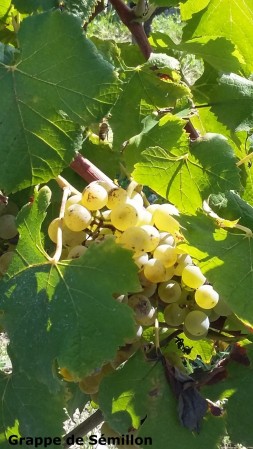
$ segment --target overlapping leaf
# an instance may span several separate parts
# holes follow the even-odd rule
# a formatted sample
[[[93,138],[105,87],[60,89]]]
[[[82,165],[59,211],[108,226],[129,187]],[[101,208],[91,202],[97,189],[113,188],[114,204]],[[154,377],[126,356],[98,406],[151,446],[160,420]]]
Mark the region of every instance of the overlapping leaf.
[[[227,190],[240,188],[239,172],[236,166],[233,152],[230,146],[224,137],[215,134],[209,136],[192,144],[188,152],[183,148],[170,148],[166,142],[164,146],[159,146],[147,148],[142,154],[142,161],[136,164],[133,176],[139,183],[148,185],[159,194],[165,198],[167,198],[183,212],[186,211],[194,214],[197,208],[201,207],[203,201],[210,194],[216,192],[222,192]]]
[[[14,371],[14,373],[9,375],[0,373],[0,393],[1,399],[0,422],[1,441],[0,446],[4,448],[12,446],[6,440],[11,435],[30,437],[52,437],[50,438],[59,437],[63,434],[63,422],[66,416],[63,409],[65,401],[63,388],[56,394],[51,394],[46,387],[40,383],[34,378],[29,378],[25,375]],[[56,445],[52,444],[49,446],[53,449],[60,448]]]
[[[213,195],[210,198],[210,205],[213,210],[219,215],[223,218],[230,220],[240,219],[240,224],[249,228],[253,231],[253,207],[241,198],[239,195],[232,191],[231,191],[221,196],[217,196]]]
[[[12,2],[15,7],[19,12],[29,14],[38,11],[45,11],[51,9],[55,7],[58,7],[59,3],[60,3],[59,0],[12,0]]]
[[[222,2],[219,0],[210,0],[208,3],[202,1],[199,7],[199,1],[197,7],[198,12],[192,16],[184,30],[184,40],[187,40],[193,37],[208,36],[224,36],[237,46],[240,53],[246,61],[248,73],[252,72],[253,65],[252,62],[253,40],[253,13],[251,0],[223,0]],[[190,8],[190,14],[194,13],[197,10],[193,4]],[[205,9],[199,10],[206,4],[207,5]],[[187,3],[184,8],[187,9]]]
[[[219,399],[227,401],[224,406],[226,411],[225,418],[227,431],[231,439],[234,443],[239,443],[246,447],[251,447],[253,443],[253,433],[251,416],[252,410],[251,398],[253,393],[253,384],[252,380],[253,376],[252,351],[252,344],[244,347],[246,350],[251,352],[251,362],[249,366],[246,366],[241,363],[230,362],[227,367],[228,375],[226,380],[226,384],[220,383],[205,387],[205,394],[209,396],[214,401]]]
[[[41,246],[40,237],[40,228],[48,202],[48,189],[43,188],[35,196],[35,202],[23,209],[19,217],[20,227],[20,241],[17,248],[17,254],[5,279],[1,283],[0,291],[1,301],[0,307],[4,312],[4,324],[10,338],[13,353],[17,359],[22,370],[54,389],[57,385],[52,375],[52,364],[56,358],[60,366],[66,367],[79,379],[113,358],[118,347],[124,344],[125,339],[135,334],[135,325],[132,312],[129,307],[114,300],[112,295],[117,292],[122,293],[139,290],[139,285],[135,265],[132,260],[130,252],[122,249],[112,240],[107,240],[104,244],[91,246],[86,255],[75,261],[60,262],[56,265],[52,264]]]
[[[126,72],[127,77],[123,86],[122,92],[111,111],[112,118],[109,120],[114,134],[114,147],[119,150],[119,146],[126,140],[140,132],[142,127],[142,121],[146,116],[150,114],[155,110],[166,107],[175,107],[177,100],[190,95],[190,91],[185,85],[178,82],[174,82],[169,79],[163,80],[160,76],[154,69],[150,67],[150,63],[147,63],[142,66],[138,66],[135,70],[130,71],[130,73]]]
[[[225,229],[217,228],[211,219],[199,213],[195,216],[182,217],[182,223],[185,228],[184,233],[188,243],[182,245],[195,259],[203,272],[214,287],[237,315],[246,322],[253,324],[253,306],[251,293],[253,289],[253,238],[247,236],[241,232],[229,232]]]
[[[18,35],[21,52],[18,62],[11,66],[0,63],[1,98],[0,115],[0,152],[1,164],[0,168],[1,188],[9,191],[46,181],[57,175],[71,160],[81,144],[79,128],[76,123],[87,125],[95,120],[99,121],[107,112],[115,98],[117,90],[112,66],[99,55],[94,45],[83,36],[79,19],[58,11],[36,15],[23,21]]]
[[[139,428],[138,436],[152,438],[152,445],[157,449],[162,449],[170,446],[174,449],[182,449],[187,441],[187,447],[191,449],[213,449],[217,446],[216,445],[223,433],[223,420],[216,420],[207,415],[202,424],[200,432],[198,435],[192,433],[180,424],[177,408],[177,403],[173,394],[172,390],[165,377],[164,368],[160,362],[154,363],[145,361],[141,354],[136,354],[125,364],[123,368],[104,379],[101,386],[99,396],[99,403],[105,418],[114,429],[121,433],[126,433],[129,427]],[[144,422],[139,429],[141,420],[146,417]]]

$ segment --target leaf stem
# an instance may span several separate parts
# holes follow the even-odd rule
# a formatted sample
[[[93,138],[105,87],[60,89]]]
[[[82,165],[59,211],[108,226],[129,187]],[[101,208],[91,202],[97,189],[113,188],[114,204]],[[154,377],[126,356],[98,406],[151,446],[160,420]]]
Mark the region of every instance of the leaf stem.
[[[68,187],[71,193],[75,194],[79,194],[81,193],[66,180],[66,179],[59,175],[58,177],[57,175],[56,181],[61,188],[64,189],[66,187]]]
[[[60,259],[62,251],[62,232],[63,220],[65,209],[67,199],[71,192],[71,191],[68,186],[67,186],[63,188],[63,193],[61,205],[59,215],[59,223],[57,231],[57,239],[56,250],[54,255],[50,260],[52,264],[56,264]]]

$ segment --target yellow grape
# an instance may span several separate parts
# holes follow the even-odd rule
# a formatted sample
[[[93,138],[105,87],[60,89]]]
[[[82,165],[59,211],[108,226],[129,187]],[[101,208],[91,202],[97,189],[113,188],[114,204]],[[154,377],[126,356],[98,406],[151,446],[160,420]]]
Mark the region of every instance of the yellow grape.
[[[154,226],[148,225],[142,225],[141,228],[142,229],[146,232],[149,238],[147,246],[147,252],[152,252],[158,245],[160,241],[160,234]]]
[[[189,254],[180,254],[177,256],[177,260],[175,264],[175,275],[180,276],[182,276],[182,273],[184,269],[187,265],[192,265],[192,260]]]
[[[188,265],[183,269],[182,274],[182,280],[185,285],[193,289],[197,289],[198,288],[205,283],[206,279],[199,267],[192,265]]]
[[[74,204],[81,204],[82,196],[81,192],[80,194],[77,194],[70,196],[66,202],[66,204],[65,209],[66,209],[70,206]]]
[[[207,334],[209,327],[210,324],[208,316],[203,312],[198,310],[194,310],[189,312],[186,316],[184,323],[184,327],[188,333],[194,336],[201,337],[205,337]]]
[[[170,326],[176,327],[182,324],[184,321],[187,311],[187,309],[179,306],[177,303],[172,303],[165,307],[164,312],[164,319],[166,323]]]
[[[128,200],[128,202],[126,203],[121,204],[117,206],[112,209],[110,217],[112,225],[117,229],[121,231],[125,231],[128,228],[136,225],[138,221],[141,217],[141,212],[139,207],[132,201]]]
[[[95,181],[91,183],[84,189],[82,196],[81,204],[87,208],[88,210],[92,210],[93,211],[102,209],[107,203],[108,199],[108,195],[106,189],[101,185],[97,182]]]
[[[168,268],[172,266],[176,263],[177,259],[177,255],[176,248],[166,244],[161,244],[155,249],[153,254],[155,258],[161,260],[161,261],[167,269]]]
[[[111,189],[108,194],[108,200],[106,205],[108,209],[112,209],[126,202],[128,198],[127,192],[122,188],[113,188],[115,189]]]
[[[159,209],[158,207],[154,212],[154,221],[155,225],[160,231],[164,231],[168,232],[172,234],[178,233],[180,228],[179,222],[171,215],[171,205],[167,204],[162,204],[164,205],[159,205]]]
[[[219,296],[218,292],[215,291],[211,285],[202,285],[196,290],[195,295],[195,300],[198,306],[199,305],[201,308],[206,309],[211,309],[215,306],[216,306],[219,300]]]
[[[85,208],[84,206],[78,204],[74,204],[72,205],[66,209],[64,217],[64,222],[67,227],[71,230],[75,232],[81,231],[87,228],[91,222],[92,218],[90,211]]]
[[[173,281],[164,282],[159,285],[158,289],[158,293],[159,297],[163,302],[168,303],[172,303],[177,302],[180,298],[182,291],[180,286],[179,283],[173,280]]]
[[[80,245],[75,245],[77,246],[72,247],[68,254],[67,259],[75,259],[81,257],[87,250],[88,249],[84,246]]]
[[[154,258],[152,258],[145,264],[144,269],[144,275],[146,279],[154,283],[163,282],[165,278],[166,274],[166,269],[160,260],[158,260]]]

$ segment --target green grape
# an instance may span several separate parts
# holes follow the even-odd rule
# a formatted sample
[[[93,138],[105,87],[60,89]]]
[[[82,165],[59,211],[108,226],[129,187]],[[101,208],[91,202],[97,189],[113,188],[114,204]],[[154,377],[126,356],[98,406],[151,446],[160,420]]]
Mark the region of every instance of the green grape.
[[[154,221],[155,225],[160,231],[164,231],[168,232],[172,234],[178,233],[180,228],[179,222],[171,215],[171,205],[167,204],[161,204],[154,212]]]
[[[142,293],[143,295],[149,298],[153,296],[156,291],[157,287],[157,284],[155,283],[149,282],[148,285],[147,285],[143,288]]]
[[[87,250],[88,249],[84,246],[80,245],[75,245],[77,246],[72,247],[68,254],[67,259],[75,259],[81,257]]]
[[[210,323],[209,320],[208,316],[203,312],[198,310],[193,310],[188,313],[185,318],[184,325],[185,330],[190,334],[194,336],[201,337],[202,337],[206,336],[209,328]]]
[[[79,245],[84,242],[86,238],[86,234],[84,231],[80,231],[76,232],[72,231],[63,224],[63,245],[68,247],[72,247],[78,245]]]
[[[173,280],[173,281],[164,282],[159,285],[158,289],[158,293],[159,297],[163,302],[168,303],[172,303],[177,302],[180,298],[182,291],[180,286],[179,283]]]
[[[125,231],[128,227],[136,226],[137,222],[140,220],[141,216],[141,209],[132,201],[128,200],[128,202],[117,206],[112,209],[110,217],[112,225],[117,229],[121,231]]]
[[[166,232],[160,232],[160,244],[165,244],[169,245],[173,247],[175,247],[175,240],[174,238],[170,233]]]
[[[144,269],[144,276],[150,281],[154,283],[156,283],[163,282],[165,278],[166,274],[166,269],[160,260],[158,260],[154,258],[152,258],[145,264]]]
[[[183,269],[182,274],[182,280],[185,285],[193,289],[197,289],[198,288],[205,283],[206,279],[199,267],[192,265],[188,265]]]
[[[48,227],[48,234],[50,239],[55,243],[57,243],[57,235],[58,229],[60,222],[60,218],[56,217],[58,218],[53,219],[50,223]]]
[[[177,258],[177,260],[175,264],[175,275],[180,276],[182,276],[182,273],[184,269],[187,265],[192,265],[192,261],[191,257],[187,254],[179,254]]]
[[[8,214],[0,216],[0,238],[4,239],[5,240],[11,239],[17,235],[18,231],[17,232],[16,221],[16,217],[13,215]]]
[[[170,280],[175,274],[175,270],[174,266],[170,267],[167,267],[165,273],[164,279],[163,281],[165,282]]]
[[[233,313],[231,309],[227,304],[221,297],[218,302],[215,306],[214,309],[215,313],[216,313],[221,316],[228,316],[232,314]]]
[[[107,204],[106,205],[108,209],[112,209],[126,202],[128,198],[127,192],[122,188],[114,188],[109,191],[108,196]]]
[[[65,209],[66,209],[70,206],[74,204],[81,204],[82,196],[81,192],[80,194],[77,194],[70,196],[66,202],[66,204]]]
[[[5,215],[7,214],[16,216],[18,214],[19,210],[18,206],[13,201],[9,200],[7,205],[4,204],[0,204],[0,215]]]
[[[168,268],[172,266],[176,263],[177,259],[177,253],[176,248],[166,244],[161,244],[155,249],[153,254],[155,259],[161,260],[161,261],[167,269]]]
[[[151,304],[148,298],[142,294],[137,294],[130,296],[128,299],[128,305],[134,310],[135,314],[136,321],[140,324],[146,326],[152,325],[154,323],[155,319],[155,309]]]
[[[91,183],[83,190],[81,204],[89,210],[93,210],[91,211],[102,209],[107,203],[108,199],[108,195],[106,189],[101,185],[97,182],[95,181]]]
[[[151,225],[151,227],[154,223],[153,217],[151,213],[149,212],[144,208],[143,207],[143,211],[141,215],[141,219],[138,221],[137,226],[147,225]]]
[[[74,204],[72,205],[66,209],[64,217],[64,222],[67,227],[71,230],[75,232],[81,231],[87,228],[91,222],[92,218],[91,214],[90,213],[84,206],[78,204]]]
[[[145,231],[149,238],[147,246],[147,252],[152,252],[156,248],[160,241],[160,235],[156,228],[154,226],[148,225],[142,225],[141,228],[142,229]]]
[[[143,199],[140,193],[135,191],[133,191],[132,195],[130,197],[131,200],[135,201],[138,205],[139,207],[143,207],[144,203],[143,204]]]
[[[201,308],[206,309],[211,309],[218,303],[219,299],[219,294],[215,291],[211,285],[202,285],[196,290],[195,295],[195,300],[196,302]]]
[[[167,305],[164,310],[164,319],[165,321],[169,326],[176,327],[180,325],[184,322],[185,317],[187,313],[187,309],[183,307],[181,307],[176,303],[172,303],[168,305]]]
[[[14,251],[8,251],[6,252],[0,256],[0,272],[1,274],[5,274],[6,273],[14,255]]]
[[[150,244],[149,243],[150,237],[148,233],[143,229],[139,227],[135,227],[133,226],[128,228],[122,233],[122,234],[119,240],[119,241],[125,248],[133,250],[138,255],[145,252],[149,251]]]
[[[143,331],[143,327],[137,323],[136,326],[136,333],[134,337],[125,339],[125,343],[128,344],[132,344],[139,340],[141,338]]]
[[[143,269],[145,264],[148,262],[149,258],[147,253],[143,253],[139,255],[133,257],[134,261],[141,271]]]
[[[209,317],[209,321],[212,322],[216,321],[220,316],[220,315],[216,313],[214,309],[212,309],[210,315],[207,317]]]

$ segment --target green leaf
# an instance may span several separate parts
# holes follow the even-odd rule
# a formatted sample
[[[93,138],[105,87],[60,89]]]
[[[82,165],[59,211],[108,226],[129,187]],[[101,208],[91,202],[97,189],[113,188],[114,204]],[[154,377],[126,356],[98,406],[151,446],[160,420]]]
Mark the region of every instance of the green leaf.
[[[245,366],[241,363],[231,362],[227,365],[227,375],[226,382],[220,382],[214,385],[206,386],[204,390],[206,395],[215,401],[219,399],[227,401],[224,406],[226,411],[225,418],[227,431],[234,444],[239,443],[247,448],[253,445],[253,433],[251,416],[252,406],[250,398],[252,397],[253,391],[253,384],[252,380],[253,376],[253,367],[252,360],[250,366]],[[252,344],[245,348],[252,350]],[[241,419],[237,419],[239,415]]]
[[[151,146],[153,147],[158,146],[170,152],[177,148],[183,154],[187,153],[189,144],[188,136],[184,130],[185,121],[175,116],[167,114],[158,121],[155,117],[150,116],[143,120],[143,129],[141,133],[131,138],[124,151],[124,156],[128,172],[132,172],[136,163],[143,159],[142,154],[145,149]]]
[[[185,2],[180,2],[180,9],[182,20],[185,21],[189,20],[192,16],[194,14],[204,9],[209,4],[210,0],[199,0],[197,3],[196,0],[188,0]]]
[[[19,40],[21,52],[19,61],[11,66],[0,63],[0,74],[2,93],[0,112],[0,152],[1,164],[0,168],[1,188],[8,192],[46,181],[58,175],[71,160],[81,144],[81,136],[77,124],[86,125],[105,116],[115,98],[117,90],[112,66],[100,57],[94,45],[83,36],[80,21],[76,18],[58,11],[38,15],[25,19],[22,23],[19,34]]]
[[[103,412],[106,421],[108,421],[110,426],[120,433],[126,433],[129,427],[139,428],[138,436],[143,438],[148,437],[152,437],[152,446],[158,449],[163,449],[166,447],[173,447],[173,449],[180,449],[184,448],[187,440],[187,448],[192,449],[214,449],[224,431],[223,428],[223,420],[219,419],[215,419],[208,416],[204,419],[200,432],[198,435],[192,433],[181,425],[179,421],[177,409],[177,404],[170,385],[168,385],[161,362],[153,363],[146,361],[141,353],[137,353],[119,370],[103,379],[99,393],[99,405]],[[146,417],[140,428],[140,421]]]
[[[187,243],[180,245],[194,258],[209,281],[240,319],[253,325],[253,307],[251,295],[249,293],[253,288],[253,274],[252,270],[253,260],[253,241],[252,237],[248,237],[243,233],[239,231],[228,232],[227,230],[216,227],[213,221],[208,217],[198,212],[197,216],[185,216],[178,219],[185,229],[183,233],[186,237]]]
[[[56,388],[55,380],[52,375],[52,366],[55,359],[61,367],[66,367],[78,380],[114,358],[117,348],[125,343],[126,339],[135,336],[135,324],[132,311],[127,305],[118,303],[112,296],[116,292],[124,294],[128,291],[138,291],[140,287],[137,275],[137,268],[134,263],[130,251],[124,250],[110,238],[100,245],[91,245],[84,256],[73,261],[61,261],[56,265],[52,263],[41,245],[40,236],[40,229],[49,201],[48,189],[44,188],[35,193],[34,203],[23,208],[18,218],[20,237],[15,256],[7,275],[1,282],[0,289],[1,301],[0,306],[4,313],[4,325],[10,338],[13,352],[24,372],[47,384],[52,389]]]
[[[66,417],[63,408],[65,403],[63,387],[57,394],[50,393],[46,387],[34,378],[29,378],[24,374],[15,370],[12,374],[8,375],[0,373],[0,393],[1,401],[0,424],[0,432],[4,434],[6,439],[11,435],[19,435],[27,437],[61,437],[63,430],[63,422]],[[50,447],[54,449],[60,447],[51,443]],[[3,445],[7,448],[8,443],[5,441]]]
[[[160,195],[168,199],[174,204],[183,212],[195,213],[196,209],[201,207],[203,200],[207,198],[211,193],[217,192],[221,192],[232,189],[240,189],[239,169],[236,167],[234,154],[229,144],[223,136],[212,134],[207,134],[204,138],[194,142],[191,146],[189,152],[185,152],[185,148],[169,148],[168,144],[163,147],[152,147],[145,150],[142,154],[143,161],[136,164],[133,176],[136,181],[142,184],[146,184]]]
[[[84,141],[82,149],[80,152],[82,154],[97,167],[105,173],[109,178],[115,179],[119,171],[119,152],[112,150],[111,145],[105,140],[104,142],[95,137],[90,137]]]
[[[0,29],[6,22],[6,21],[10,15],[11,4],[11,0],[1,0],[0,3]]]
[[[239,2],[238,0],[210,0],[209,2],[201,0],[201,2],[197,2],[196,6],[191,4],[189,11],[187,14],[188,18],[193,13],[195,13],[184,29],[183,39],[186,40],[196,37],[211,36],[222,36],[226,38],[236,45],[240,53],[246,61],[248,73],[252,72],[253,66],[252,60],[253,44],[253,12],[251,0],[243,0]],[[187,2],[184,9],[187,10]],[[207,5],[204,11],[202,8]],[[202,9],[200,12],[196,12],[201,9]]]
[[[235,74],[224,75],[219,78],[218,83],[209,94],[209,99],[210,99],[213,112],[217,115],[218,119],[230,129],[238,131],[249,131],[253,126],[253,81],[244,78]]]
[[[173,82],[170,80],[163,81],[159,76],[161,75],[152,70],[149,62],[141,66],[139,66],[135,69],[126,72],[126,77],[121,94],[112,109],[110,122],[114,135],[114,139],[113,144],[115,149],[120,150],[119,146],[126,140],[140,132],[142,127],[141,123],[144,117],[151,114],[155,110],[166,107],[175,107],[177,100],[186,96],[190,96],[190,91],[184,84]]]
[[[193,54],[201,58],[208,63],[215,69],[219,71],[226,72],[235,72],[240,73],[243,67],[244,61],[239,52],[235,48],[234,44],[229,40],[223,37],[211,36],[204,36],[192,39],[178,45],[178,50],[184,51],[188,53]],[[223,55],[221,59],[221,54]]]
[[[86,22],[92,14],[94,11],[96,6],[99,1],[100,0],[64,0],[64,9],[66,8],[68,11],[77,16],[81,18],[82,21]]]
[[[56,0],[12,0],[12,2],[15,7],[19,12],[27,14],[38,11],[45,11],[51,9],[55,7],[58,7],[60,1]]]
[[[213,195],[210,196],[210,203],[209,201],[210,206],[217,214],[223,218],[233,221],[233,220],[240,219],[240,224],[249,228],[253,231],[253,207],[241,198],[236,192],[230,191],[222,195],[222,197]]]

